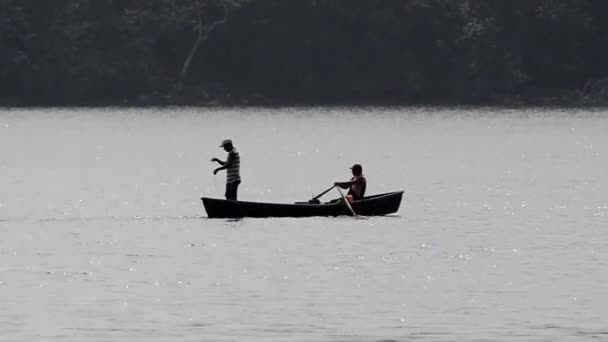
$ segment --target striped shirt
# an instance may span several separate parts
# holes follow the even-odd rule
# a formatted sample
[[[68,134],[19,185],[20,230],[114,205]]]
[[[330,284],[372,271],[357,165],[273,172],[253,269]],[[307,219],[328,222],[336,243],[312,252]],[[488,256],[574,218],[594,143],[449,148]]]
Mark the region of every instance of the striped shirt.
[[[234,148],[228,153],[227,166],[227,179],[226,183],[229,184],[239,181],[241,181],[240,174],[240,157],[238,151]]]

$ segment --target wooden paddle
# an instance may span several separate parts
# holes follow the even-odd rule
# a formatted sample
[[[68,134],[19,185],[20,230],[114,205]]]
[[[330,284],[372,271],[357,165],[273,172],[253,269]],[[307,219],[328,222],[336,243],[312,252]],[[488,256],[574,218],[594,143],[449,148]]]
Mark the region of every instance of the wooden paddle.
[[[336,187],[337,191],[338,190],[342,197],[345,203],[350,210],[354,217],[359,218],[359,217],[355,212],[350,204],[348,200],[341,189],[339,188],[341,187]]]
[[[320,194],[312,198],[309,202],[310,203],[318,203],[318,199],[333,189],[337,185],[333,185],[333,186],[329,188]]]

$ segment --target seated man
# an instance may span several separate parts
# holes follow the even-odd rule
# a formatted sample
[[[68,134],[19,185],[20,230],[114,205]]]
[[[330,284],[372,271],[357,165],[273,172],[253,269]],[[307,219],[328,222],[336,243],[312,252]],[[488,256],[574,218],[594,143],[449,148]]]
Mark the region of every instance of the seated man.
[[[362,172],[362,167],[360,164],[356,164],[351,167],[353,176],[351,180],[347,182],[335,182],[334,185],[344,189],[349,189],[348,193],[347,198],[350,202],[362,199],[364,197],[366,188],[366,179]]]

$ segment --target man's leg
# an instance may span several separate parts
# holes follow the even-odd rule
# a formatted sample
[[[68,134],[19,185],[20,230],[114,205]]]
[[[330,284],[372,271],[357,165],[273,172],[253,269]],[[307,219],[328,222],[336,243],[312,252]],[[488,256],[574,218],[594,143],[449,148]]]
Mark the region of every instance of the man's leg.
[[[232,194],[232,200],[235,200],[236,202],[238,195],[238,188],[241,182],[239,181],[232,183],[232,191],[231,196]]]
[[[225,198],[228,200],[232,199],[231,198],[231,183],[226,183]]]
[[[226,193],[225,195],[227,200],[232,200],[236,201],[237,199],[238,187],[240,183],[241,182],[232,182],[234,183],[230,183],[226,184]]]

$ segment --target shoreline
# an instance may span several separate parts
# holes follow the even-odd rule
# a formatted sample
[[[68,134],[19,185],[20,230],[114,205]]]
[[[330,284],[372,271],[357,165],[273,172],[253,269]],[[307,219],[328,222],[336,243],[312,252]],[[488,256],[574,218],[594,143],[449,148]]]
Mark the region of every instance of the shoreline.
[[[79,101],[27,101],[11,99],[0,99],[0,109],[41,108],[178,108],[196,107],[201,108],[298,108],[321,107],[332,108],[355,107],[387,107],[392,108],[405,107],[430,107],[511,108],[608,108],[608,99],[591,99],[580,95],[574,96],[570,94],[558,99],[554,96],[530,99],[508,98],[480,101],[414,101],[387,99],[369,100],[350,100],[346,99],[328,100],[298,100],[288,99],[252,98],[247,97],[226,99],[222,98],[202,100],[187,96],[170,99],[158,97],[143,97],[136,99],[110,99]]]

